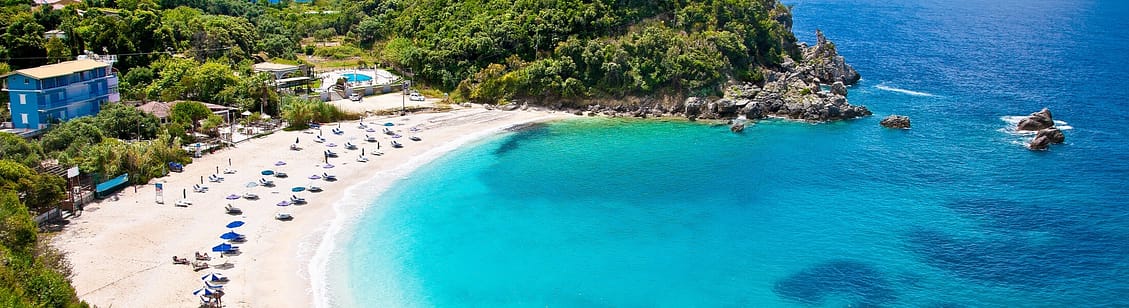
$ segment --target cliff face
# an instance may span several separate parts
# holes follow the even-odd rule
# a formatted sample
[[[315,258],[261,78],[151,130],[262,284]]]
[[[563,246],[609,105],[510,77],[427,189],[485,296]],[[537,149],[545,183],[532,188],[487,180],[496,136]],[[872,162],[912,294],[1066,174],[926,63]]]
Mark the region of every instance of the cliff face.
[[[746,83],[730,86],[727,90],[724,97],[716,101],[695,97],[688,98],[684,104],[684,114],[691,118],[714,119],[726,119],[743,115],[748,119],[759,119],[774,117],[817,122],[850,119],[873,114],[865,107],[848,104],[846,97],[848,85],[856,83],[860,78],[859,73],[845,61],[843,57],[837,54],[834,44],[828,41],[818,30],[816,46],[801,45],[802,53],[802,60],[798,62],[787,59],[779,69],[764,71],[765,79],[763,83]],[[824,90],[822,85],[829,85],[829,89]]]

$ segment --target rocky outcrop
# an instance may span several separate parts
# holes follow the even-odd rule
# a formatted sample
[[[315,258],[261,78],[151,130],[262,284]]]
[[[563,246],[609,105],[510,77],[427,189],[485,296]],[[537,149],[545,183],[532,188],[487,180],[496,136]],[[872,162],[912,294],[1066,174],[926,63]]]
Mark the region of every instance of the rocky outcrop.
[[[730,127],[730,130],[735,133],[739,133],[743,131],[745,128],[745,124],[741,122],[735,122],[737,123],[733,123]]]
[[[887,128],[908,129],[911,127],[911,123],[909,117],[905,116],[897,115],[891,115],[880,121],[880,125]]]
[[[855,84],[862,77],[853,67],[846,63],[844,58],[837,54],[836,46],[825,38],[821,30],[816,31],[817,42],[815,46],[803,49],[803,56],[805,64],[809,65],[815,77],[826,83],[837,82],[842,82],[847,85]]]
[[[1051,144],[1062,144],[1065,140],[1065,135],[1057,128],[1052,127],[1039,130],[1037,134],[1028,144],[1028,148],[1034,150],[1047,150]]]
[[[1026,118],[1020,121],[1017,126],[1017,130],[1024,131],[1037,131],[1054,126],[1053,118],[1051,113],[1047,108],[1043,108],[1041,111],[1033,113]]]

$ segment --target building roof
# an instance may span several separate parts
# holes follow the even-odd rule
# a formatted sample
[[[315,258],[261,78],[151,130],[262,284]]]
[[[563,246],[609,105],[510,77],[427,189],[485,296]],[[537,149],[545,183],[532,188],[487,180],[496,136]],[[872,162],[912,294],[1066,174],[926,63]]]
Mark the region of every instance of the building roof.
[[[266,62],[255,64],[253,66],[254,71],[259,72],[266,72],[289,71],[296,71],[299,67],[295,65],[289,65],[276,63]]]
[[[176,104],[183,101],[164,102],[152,101],[136,107],[140,111],[151,114],[161,119],[168,118],[171,113],[171,108]],[[225,106],[200,102],[214,114],[222,114],[234,108]]]
[[[167,102],[162,102],[152,101],[137,107],[140,111],[151,114],[157,117],[162,119],[166,118],[170,115],[171,111],[172,104]]]
[[[12,74],[19,74],[38,79],[43,79],[71,74],[77,72],[110,66],[110,64],[98,61],[87,59],[81,60],[74,60],[32,68],[13,71]]]

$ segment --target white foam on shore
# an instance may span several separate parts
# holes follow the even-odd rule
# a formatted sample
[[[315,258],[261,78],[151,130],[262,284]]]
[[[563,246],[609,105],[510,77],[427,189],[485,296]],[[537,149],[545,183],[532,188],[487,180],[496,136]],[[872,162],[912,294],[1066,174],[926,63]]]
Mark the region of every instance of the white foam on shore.
[[[928,93],[910,90],[887,86],[880,84],[874,87],[881,90],[895,92],[915,96],[932,97],[936,95]]]
[[[329,273],[330,260],[339,253],[339,241],[345,240],[341,235],[343,231],[354,226],[376,199],[392,185],[405,178],[419,167],[467,144],[503,133],[507,128],[521,124],[543,122],[553,117],[548,115],[519,122],[506,124],[479,130],[431,149],[420,155],[414,156],[408,161],[389,169],[375,173],[367,180],[353,185],[347,188],[342,198],[333,204],[334,216],[320,239],[315,239],[317,248],[309,261],[308,268],[314,307],[324,308],[337,306],[343,304],[334,301],[330,294]]]

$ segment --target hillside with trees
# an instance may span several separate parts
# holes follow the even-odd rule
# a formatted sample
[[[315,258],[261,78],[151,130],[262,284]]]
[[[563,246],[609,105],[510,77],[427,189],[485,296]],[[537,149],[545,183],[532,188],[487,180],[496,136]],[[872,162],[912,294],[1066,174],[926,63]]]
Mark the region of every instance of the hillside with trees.
[[[285,2],[275,5],[233,0],[89,0],[57,10],[41,7],[31,8],[31,1],[8,0],[0,12],[0,56],[13,70],[69,59],[85,50],[120,56],[115,68],[123,74],[121,90],[128,100],[194,100],[277,114],[282,110],[280,96],[260,95],[262,80],[249,71],[251,63],[264,60],[328,67],[382,66],[399,72],[425,86],[443,92],[451,92],[454,99],[490,103],[516,98],[551,98],[578,99],[662,95],[719,95],[728,81],[760,81],[763,67],[776,67],[786,58],[798,58],[789,8],[774,0],[707,0],[689,1],[575,0],[541,1],[482,0],[470,1],[426,0],[315,1],[309,4]],[[43,39],[43,32],[54,28],[68,33],[65,38]]]

